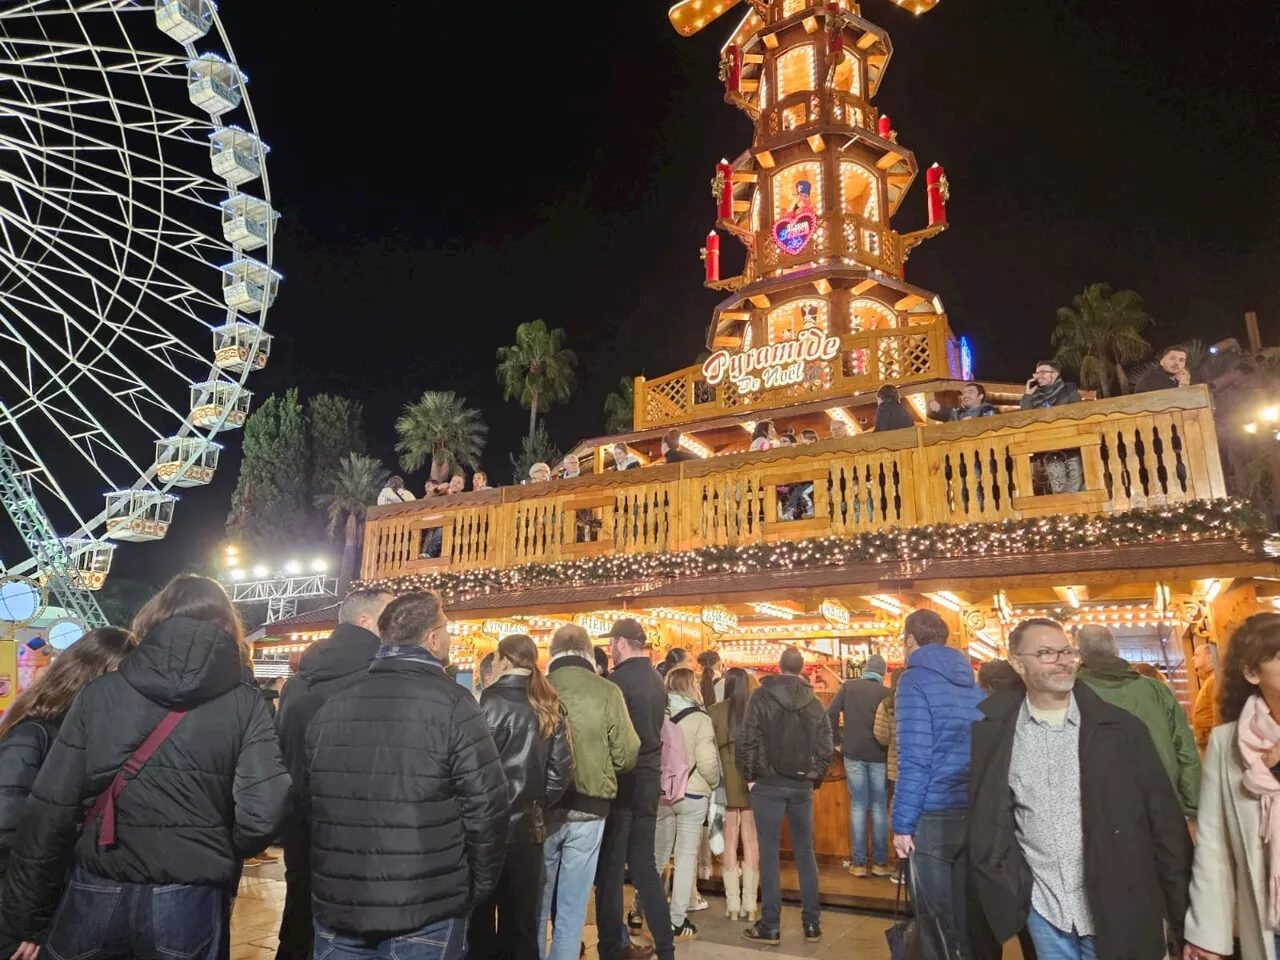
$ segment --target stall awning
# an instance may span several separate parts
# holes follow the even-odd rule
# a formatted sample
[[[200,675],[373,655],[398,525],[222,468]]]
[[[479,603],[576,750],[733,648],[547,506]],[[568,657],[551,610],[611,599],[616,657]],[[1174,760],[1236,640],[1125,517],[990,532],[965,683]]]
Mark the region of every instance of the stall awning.
[[[463,620],[525,614],[544,614],[584,612],[611,606],[620,606],[636,593],[652,589],[655,583],[644,583],[546,587],[504,592],[495,592],[445,601],[446,612],[454,619]]]
[[[335,603],[260,627],[246,637],[247,642],[254,643],[269,639],[283,638],[293,633],[308,633],[333,629],[338,621],[340,603]]]
[[[1243,542],[1231,540],[1176,544],[1134,545],[1014,555],[854,564],[845,566],[684,578],[627,598],[633,607],[772,598],[782,594],[797,596],[851,587],[867,593],[965,588],[965,584],[993,589],[1017,586],[1052,585],[1070,574],[1072,583],[1103,583],[1126,579],[1160,578],[1163,570],[1180,579],[1223,577],[1280,576],[1280,564]]]

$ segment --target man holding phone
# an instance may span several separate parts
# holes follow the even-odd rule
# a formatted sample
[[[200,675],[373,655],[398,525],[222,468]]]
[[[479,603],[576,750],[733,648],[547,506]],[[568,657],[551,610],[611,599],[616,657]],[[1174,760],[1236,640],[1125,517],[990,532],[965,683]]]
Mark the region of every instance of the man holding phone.
[[[1020,407],[1025,410],[1048,408],[1081,402],[1077,386],[1061,379],[1061,366],[1055,361],[1047,360],[1037,363],[1033,377],[1027,381],[1025,391],[1020,401]],[[1039,491],[1054,494],[1076,493],[1084,489],[1082,457],[1077,450],[1064,450],[1032,455],[1033,463],[1044,477],[1048,489]]]
[[[1061,366],[1055,361],[1048,360],[1037,362],[1033,377],[1026,382],[1025,392],[1020,401],[1021,409],[1045,408],[1081,402],[1077,385],[1061,380]]]

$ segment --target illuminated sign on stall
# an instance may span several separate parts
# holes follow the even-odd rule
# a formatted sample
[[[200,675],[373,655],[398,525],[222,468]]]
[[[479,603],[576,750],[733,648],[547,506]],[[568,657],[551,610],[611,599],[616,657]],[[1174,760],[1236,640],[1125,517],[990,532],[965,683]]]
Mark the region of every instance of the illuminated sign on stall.
[[[521,634],[527,632],[526,625],[512,621],[491,619],[483,621],[482,632],[487,635],[499,639],[511,634]]]
[[[701,619],[704,625],[708,626],[715,633],[722,634],[737,627],[738,623],[738,616],[723,606],[717,605],[703,607],[701,613]]]
[[[850,612],[847,606],[839,600],[831,599],[824,599],[820,606],[820,612],[825,621],[833,627],[843,629],[848,627],[850,623]]]
[[[594,614],[580,614],[574,617],[574,622],[591,636],[599,637],[610,632],[616,619],[604,617]]]
[[[732,353],[725,350],[715,351],[702,366],[703,375],[708,385],[715,386],[727,380],[735,386],[740,394],[750,394],[762,389],[770,389],[804,382],[808,364],[833,360],[840,353],[841,343],[839,338],[825,335],[820,329],[812,328],[802,331],[796,338]]]

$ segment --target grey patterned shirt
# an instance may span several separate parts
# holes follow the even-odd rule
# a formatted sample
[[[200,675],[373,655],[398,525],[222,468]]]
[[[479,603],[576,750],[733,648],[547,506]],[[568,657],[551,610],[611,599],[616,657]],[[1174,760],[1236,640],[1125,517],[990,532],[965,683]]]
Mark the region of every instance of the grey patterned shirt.
[[[1073,695],[1061,726],[1033,716],[1028,701],[1023,702],[1016,724],[1009,778],[1013,798],[1017,838],[1033,877],[1032,907],[1047,921],[1060,930],[1084,936],[1095,933],[1085,887],[1079,752],[1080,713]]]

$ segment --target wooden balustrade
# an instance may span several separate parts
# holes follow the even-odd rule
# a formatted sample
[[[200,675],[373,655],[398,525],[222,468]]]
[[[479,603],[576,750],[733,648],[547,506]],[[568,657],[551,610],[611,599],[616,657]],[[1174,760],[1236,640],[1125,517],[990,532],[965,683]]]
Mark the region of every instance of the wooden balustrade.
[[[872,389],[885,382],[907,384],[959,376],[958,359],[953,357],[953,341],[945,319],[897,327],[865,330],[843,335],[840,355],[828,364],[815,364],[826,368],[821,376],[761,395],[742,395],[729,382],[713,387],[704,382],[701,366],[688,367],[659,378],[636,380],[636,430],[682,424],[721,415],[747,414],[762,407],[774,408],[785,399],[816,399],[824,393],[837,395]]]
[[[1098,514],[1226,495],[1208,390],[1201,386],[880,433],[753,454],[746,453],[370,509],[367,520],[362,577],[391,577],[443,569],[458,570],[554,562],[601,554],[654,552],[832,536],[941,523],[988,522],[1054,513]],[[1078,492],[1052,492],[1054,476],[1083,479]]]

